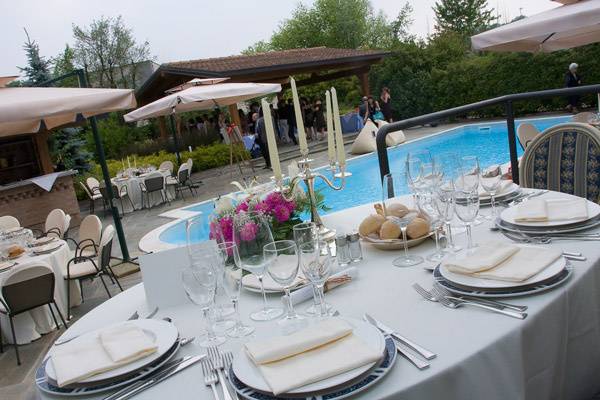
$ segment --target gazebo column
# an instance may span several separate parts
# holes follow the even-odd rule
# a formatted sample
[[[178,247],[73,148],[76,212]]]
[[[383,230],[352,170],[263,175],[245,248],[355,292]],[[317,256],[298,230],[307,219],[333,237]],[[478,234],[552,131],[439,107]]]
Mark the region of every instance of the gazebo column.
[[[49,149],[48,142],[49,135],[48,132],[41,132],[33,136],[37,150],[40,169],[42,175],[47,174],[54,172],[54,168]]]
[[[240,130],[241,133],[241,121],[238,110],[237,105],[238,104],[233,104],[228,106],[228,110],[231,117],[231,122],[237,126]]]
[[[358,74],[357,75],[357,76],[359,80],[361,88],[362,95],[365,96],[371,95],[370,94],[369,80],[368,73],[370,71],[366,70],[368,71]]]
[[[159,118],[158,116],[158,122],[160,134],[161,139],[168,139],[169,135],[169,131],[168,131],[166,119],[164,116],[160,116]]]

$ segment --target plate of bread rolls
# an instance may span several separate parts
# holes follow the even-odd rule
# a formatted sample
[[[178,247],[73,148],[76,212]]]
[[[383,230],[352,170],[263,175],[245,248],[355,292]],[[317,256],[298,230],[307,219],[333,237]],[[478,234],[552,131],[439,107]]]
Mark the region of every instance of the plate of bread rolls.
[[[375,213],[368,216],[362,221],[359,227],[359,233],[363,241],[372,244],[375,248],[383,250],[396,250],[403,249],[404,246],[400,227],[394,217],[400,218],[407,214],[411,210],[403,204],[399,203],[386,204],[385,210],[381,203],[374,204]],[[407,246],[412,247],[420,244],[433,235],[429,220],[429,216],[420,211],[419,214],[407,227]]]

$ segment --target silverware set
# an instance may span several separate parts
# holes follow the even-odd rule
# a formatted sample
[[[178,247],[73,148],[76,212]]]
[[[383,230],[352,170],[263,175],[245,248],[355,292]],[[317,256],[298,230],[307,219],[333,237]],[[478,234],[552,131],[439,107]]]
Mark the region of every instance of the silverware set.
[[[434,284],[431,290],[427,290],[417,283],[411,285],[415,291],[425,299],[432,302],[436,302],[448,308],[453,309],[459,308],[465,306],[474,307],[487,310],[496,313],[519,319],[525,319],[528,314],[524,311],[517,311],[517,307],[521,309],[526,310],[525,306],[515,306],[487,299],[483,301],[480,299],[472,297],[458,296],[442,288],[439,284]],[[510,309],[506,306],[509,305]]]
[[[230,352],[222,352],[216,347],[208,347],[208,357],[201,361],[204,378],[204,382],[206,386],[210,386],[215,400],[220,400],[216,387],[220,383],[223,400],[237,400],[237,394],[229,386],[227,378],[230,376],[228,372],[233,359],[233,354]]]
[[[503,202],[499,201],[498,203],[504,206],[511,207],[532,198],[540,196],[548,192],[548,190],[538,190],[540,191],[536,191],[524,193],[508,202]]]

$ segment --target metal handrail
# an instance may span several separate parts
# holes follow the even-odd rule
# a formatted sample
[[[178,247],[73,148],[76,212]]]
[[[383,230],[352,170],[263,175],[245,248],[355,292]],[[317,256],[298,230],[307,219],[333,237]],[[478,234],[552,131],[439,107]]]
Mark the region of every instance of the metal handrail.
[[[389,165],[386,142],[386,136],[392,132],[424,124],[438,121],[445,118],[464,114],[468,112],[501,104],[505,104],[511,167],[513,182],[519,184],[519,177],[515,128],[514,119],[513,102],[518,101],[551,97],[560,97],[593,93],[600,93],[600,84],[596,84],[571,88],[564,88],[512,94],[502,96],[445,110],[423,115],[384,125],[378,130],[376,140],[378,157],[381,179],[390,172]]]

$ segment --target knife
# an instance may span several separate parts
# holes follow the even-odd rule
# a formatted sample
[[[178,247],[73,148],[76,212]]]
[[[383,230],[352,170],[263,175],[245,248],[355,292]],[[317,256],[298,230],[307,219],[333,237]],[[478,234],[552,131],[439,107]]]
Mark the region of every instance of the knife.
[[[430,360],[436,357],[436,354],[422,347],[397,333],[392,329],[381,322],[377,320],[368,314],[365,313],[364,316],[366,320],[375,326],[379,329],[384,333],[389,335],[404,345],[413,350],[419,354],[426,359]]]
[[[197,355],[195,356],[186,356],[179,362],[174,365],[171,365],[157,374],[148,379],[142,381],[142,384],[137,383],[129,386],[123,390],[105,398],[104,400],[125,400],[155,385],[177,373],[196,363],[207,355]]]

